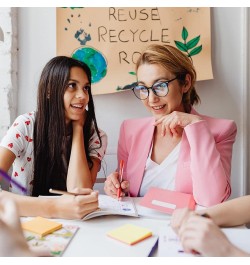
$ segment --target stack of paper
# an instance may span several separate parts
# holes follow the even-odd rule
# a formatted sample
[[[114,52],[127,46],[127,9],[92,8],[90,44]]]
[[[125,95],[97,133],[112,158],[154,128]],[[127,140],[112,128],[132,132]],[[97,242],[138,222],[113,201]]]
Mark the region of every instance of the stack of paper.
[[[55,231],[61,228],[62,228],[62,224],[57,222],[53,221],[40,217],[36,217],[29,221],[22,223],[22,227],[23,229],[39,235],[42,237]]]
[[[108,236],[112,238],[120,241],[127,244],[132,245],[137,243],[147,238],[152,236],[152,232],[149,229],[130,224],[126,224],[111,231],[107,233]]]

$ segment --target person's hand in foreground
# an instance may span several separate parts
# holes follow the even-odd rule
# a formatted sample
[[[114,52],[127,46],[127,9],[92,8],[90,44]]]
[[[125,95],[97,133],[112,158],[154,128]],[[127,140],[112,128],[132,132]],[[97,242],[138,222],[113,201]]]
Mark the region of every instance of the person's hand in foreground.
[[[177,233],[180,239],[182,245],[185,252],[190,253],[198,253],[204,256],[248,256],[250,255],[234,246],[227,238],[226,236],[221,230],[213,221],[212,219],[203,217],[190,211],[185,210],[177,212],[175,217],[176,219],[177,214],[180,218],[178,231]]]
[[[104,184],[104,190],[106,194],[114,198],[117,198],[117,191],[121,186],[122,192],[121,190],[120,196],[123,197],[125,196],[128,191],[129,193],[129,181],[125,180],[123,180],[120,184],[119,177],[119,173],[117,172],[113,172],[115,173],[111,173],[107,178]]]
[[[195,212],[190,210],[187,208],[183,208],[181,209],[176,209],[173,213],[172,215],[170,224],[174,231],[178,234],[179,232],[179,230],[184,222],[192,215],[195,215]]]
[[[10,257],[11,256],[36,256],[36,254],[30,250],[28,245],[24,237],[19,217],[17,208],[15,204],[12,200],[4,198],[0,198],[0,243],[1,241],[0,250],[0,256]]]

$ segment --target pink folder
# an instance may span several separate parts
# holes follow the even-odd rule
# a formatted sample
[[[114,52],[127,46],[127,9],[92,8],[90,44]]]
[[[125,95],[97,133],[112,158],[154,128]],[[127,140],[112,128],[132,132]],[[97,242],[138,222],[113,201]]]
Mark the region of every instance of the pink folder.
[[[172,214],[175,209],[182,208],[188,208],[192,210],[194,210],[196,204],[193,195],[164,189],[157,188],[151,187],[148,191],[144,197],[143,197],[139,203],[142,206],[157,210],[165,213]]]

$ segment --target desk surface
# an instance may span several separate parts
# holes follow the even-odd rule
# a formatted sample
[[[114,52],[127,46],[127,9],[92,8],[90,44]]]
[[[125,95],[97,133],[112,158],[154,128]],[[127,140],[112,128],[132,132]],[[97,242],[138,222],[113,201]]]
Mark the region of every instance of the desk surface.
[[[161,232],[161,241],[164,235],[162,233],[169,226],[171,215],[165,214],[159,212],[139,205],[140,198],[133,198],[138,212],[140,216],[139,218],[116,215],[102,216],[85,221],[79,220],[70,220],[56,219],[63,224],[73,225],[77,225],[79,229],[63,254],[66,257],[145,257],[149,255],[152,256],[160,256],[158,249],[157,242],[158,237]],[[132,224],[147,228],[151,230],[154,235],[132,246],[123,243],[106,236],[107,232],[126,224]],[[238,231],[231,231],[230,228],[228,233],[231,238],[231,242],[240,248],[244,249],[246,252],[250,252],[250,245],[247,249],[250,233],[250,229],[247,233],[241,230],[244,226]],[[204,208],[199,206],[198,205],[197,209]]]
[[[160,213],[156,211],[145,208],[138,205],[140,198],[134,198],[135,203],[140,217],[138,218],[134,217],[118,216],[111,215],[94,218],[86,221],[76,220],[60,220],[62,223],[67,224],[78,225],[79,229],[75,236],[62,256],[87,257],[122,257],[146,256],[151,252],[151,248],[155,245],[160,228],[169,224],[170,215]],[[137,245],[130,246],[108,237],[106,233],[111,230],[125,224],[134,224],[143,227],[148,228],[153,232],[153,236],[136,244]],[[157,247],[152,254],[153,256],[157,256]]]

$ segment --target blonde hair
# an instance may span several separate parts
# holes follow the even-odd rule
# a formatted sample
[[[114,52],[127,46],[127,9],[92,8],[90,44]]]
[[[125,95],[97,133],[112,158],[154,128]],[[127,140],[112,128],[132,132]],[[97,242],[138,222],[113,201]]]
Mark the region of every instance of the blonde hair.
[[[151,44],[144,50],[137,61],[136,66],[136,72],[141,64],[158,64],[160,65],[177,77],[178,81],[180,85],[185,85],[185,80],[186,74],[189,74],[191,78],[191,85],[189,90],[185,93],[183,95],[182,101],[186,112],[190,112],[192,104],[197,104],[201,101],[195,89],[194,85],[196,81],[196,71],[190,59],[183,53],[176,48],[170,45]]]

